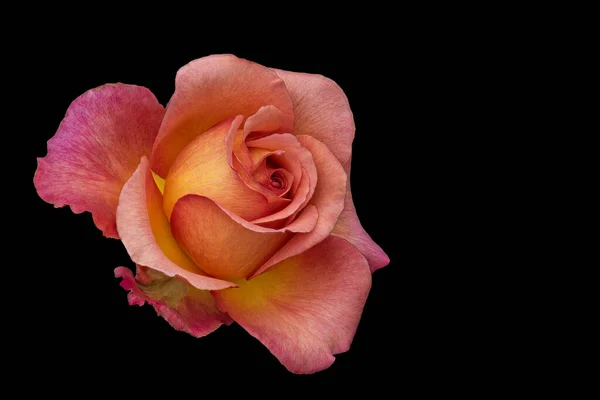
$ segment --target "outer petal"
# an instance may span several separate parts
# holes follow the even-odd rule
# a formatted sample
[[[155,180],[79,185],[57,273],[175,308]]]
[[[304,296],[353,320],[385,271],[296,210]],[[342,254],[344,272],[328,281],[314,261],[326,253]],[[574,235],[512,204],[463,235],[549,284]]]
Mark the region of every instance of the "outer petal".
[[[293,100],[295,121],[293,131],[294,135],[311,135],[328,146],[343,166],[350,158],[355,131],[355,126],[348,100],[342,89],[332,80],[321,75],[291,72],[276,69],[275,71],[284,81]]]
[[[251,228],[250,224],[241,219],[233,220],[234,214],[228,213],[211,200],[205,197],[194,195],[186,195],[176,203],[171,216],[171,225],[174,236],[191,258],[205,271],[211,275],[219,278],[232,280],[246,277],[268,259],[289,239],[291,234],[258,227]]]
[[[142,155],[150,155],[152,147],[165,111],[150,91],[143,87],[121,84],[107,84],[86,92],[72,102],[54,137],[48,141],[48,153],[46,157],[38,159],[38,166],[34,179],[34,184],[39,195],[42,199],[59,207],[70,205],[73,213],[91,212],[95,224],[107,237],[119,238],[116,227],[116,210],[120,192],[124,184],[136,168]]]
[[[226,118],[240,114],[249,117],[258,111],[261,106],[272,105],[281,111],[284,117],[282,129],[286,132],[290,132],[293,125],[293,112],[292,103],[284,83],[272,70],[255,63],[229,55],[213,55],[192,61],[179,70],[176,77],[176,89],[168,105],[166,114],[153,148],[152,161],[152,168],[160,177],[165,177],[180,151],[194,138],[218,122]]]
[[[231,148],[226,140],[232,138],[231,132],[236,132],[242,121],[242,117],[238,116],[234,119],[227,119],[196,138],[179,154],[166,179],[164,195],[164,209],[169,219],[176,201],[188,194],[195,194],[208,197],[246,219],[251,220],[269,214],[269,205],[265,196],[247,186],[233,169],[228,165],[228,157]]]
[[[316,166],[319,178],[319,183],[309,203],[317,207],[319,215],[316,225],[311,232],[297,234],[254,273],[253,277],[257,276],[272,266],[290,257],[300,254],[319,243],[329,236],[335,225],[338,218],[344,207],[344,199],[346,190],[347,176],[342,166],[327,146],[312,137],[303,135],[297,137],[301,144],[312,153],[313,159]]]
[[[345,239],[357,248],[367,260],[372,272],[389,264],[390,260],[384,251],[373,241],[369,235],[363,228],[360,222],[353,203],[350,185],[348,181],[345,203],[345,207],[338,219],[337,223],[331,234]]]
[[[146,266],[163,273],[169,277],[180,276],[196,288],[207,290],[216,290],[236,286],[232,283],[201,275],[201,271],[193,263],[181,261],[188,257],[183,254],[177,254],[181,251],[169,231],[161,230],[162,235],[155,237],[153,229],[169,227],[166,217],[162,212],[162,205],[160,199],[160,193],[154,182],[146,157],[143,157],[138,168],[124,186],[119,201],[119,205],[117,209],[117,227],[123,243],[132,259],[135,263]],[[170,258],[163,249],[169,248]],[[154,191],[150,196],[147,191]]]
[[[371,284],[371,276],[366,261],[354,247],[344,240],[336,237],[330,237],[303,254],[287,259],[264,274],[246,283],[240,283],[240,287],[212,293],[220,310],[226,312],[252,335],[263,343],[289,371],[296,373],[313,373],[329,367],[336,359],[332,356],[346,351],[350,348]]]
[[[217,329],[220,325],[225,324],[229,325],[232,321],[228,316],[218,310],[209,291],[199,290],[176,278],[170,278],[161,273],[145,267],[138,265],[135,280],[129,268],[119,267],[115,269],[115,277],[123,279],[120,285],[126,290],[130,291],[128,298],[129,304],[142,306],[146,302],[152,305],[158,314],[164,318],[175,329],[186,332],[195,337],[203,337]]]

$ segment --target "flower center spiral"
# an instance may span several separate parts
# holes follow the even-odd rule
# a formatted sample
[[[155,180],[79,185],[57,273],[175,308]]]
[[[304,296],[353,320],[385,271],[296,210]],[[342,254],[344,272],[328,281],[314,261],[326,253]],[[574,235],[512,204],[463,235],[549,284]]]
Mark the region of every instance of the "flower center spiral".
[[[269,184],[274,188],[279,190],[284,189],[286,188],[287,184],[285,176],[279,171],[274,171],[270,176],[269,180]]]

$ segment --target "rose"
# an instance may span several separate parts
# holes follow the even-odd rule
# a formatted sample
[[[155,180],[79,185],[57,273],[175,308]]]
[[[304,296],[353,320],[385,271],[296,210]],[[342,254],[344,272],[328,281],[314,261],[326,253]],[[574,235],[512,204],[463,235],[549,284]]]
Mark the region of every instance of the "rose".
[[[259,340],[293,373],[312,373],[329,367],[335,359],[332,355],[347,351],[353,338],[371,285],[371,272],[388,264],[389,259],[362,228],[353,206],[349,180],[351,149],[355,127],[347,99],[340,87],[323,76],[275,70],[229,55],[215,55],[192,61],[177,72],[175,92],[165,110],[148,89],[128,84],[105,85],[84,93],[71,104],[54,137],[48,143],[48,156],[39,159],[34,183],[40,198],[58,207],[69,205],[75,213],[90,211],[97,227],[108,237],[120,238],[137,267],[136,277],[125,267],[115,269],[131,305],[149,303],[174,327],[199,338],[234,320]]]

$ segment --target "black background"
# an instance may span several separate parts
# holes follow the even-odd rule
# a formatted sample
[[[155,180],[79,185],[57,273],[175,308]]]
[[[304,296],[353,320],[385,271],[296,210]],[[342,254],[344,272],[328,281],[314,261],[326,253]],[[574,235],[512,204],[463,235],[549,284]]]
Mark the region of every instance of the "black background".
[[[431,300],[419,275],[433,274],[432,267],[413,258],[420,232],[414,231],[415,212],[406,199],[418,197],[412,182],[424,165],[416,154],[413,138],[427,130],[421,126],[428,121],[415,113],[422,98],[412,97],[419,80],[405,66],[414,55],[408,53],[407,42],[387,36],[357,40],[335,32],[296,41],[230,40],[201,36],[183,42],[176,32],[149,37],[144,30],[125,33],[108,31],[97,37],[78,38],[76,33],[85,34],[84,23],[64,30],[58,27],[25,42],[13,65],[23,77],[17,101],[32,112],[19,117],[21,131],[15,133],[24,151],[20,197],[26,200],[26,216],[21,216],[17,228],[25,250],[18,251],[27,261],[27,272],[20,279],[27,288],[19,297],[24,312],[18,312],[17,334],[28,343],[14,368],[25,373],[41,373],[53,387],[64,388],[67,381],[111,386],[122,377],[166,381],[173,376],[193,376],[204,382],[272,381],[296,387],[321,383],[355,387],[374,385],[381,388],[427,381],[432,372],[447,366],[448,359],[434,352],[447,337],[438,333],[448,327],[426,325],[436,317],[424,309]],[[88,213],[74,215],[68,207],[56,209],[39,198],[32,183],[38,157],[46,156],[46,141],[53,136],[71,101],[87,90],[106,83],[121,82],[148,87],[165,106],[173,91],[177,69],[195,58],[218,53],[231,53],[270,67],[325,75],[338,83],[348,97],[356,123],[351,180],[355,205],[364,228],[390,257],[390,265],[374,273],[372,289],[350,351],[339,355],[329,369],[309,376],[292,375],[259,342],[234,323],[198,340],[172,328],[149,306],[128,306],[125,292],[112,272],[116,266],[134,267],[120,241],[103,237]],[[413,58],[411,71],[418,69]]]

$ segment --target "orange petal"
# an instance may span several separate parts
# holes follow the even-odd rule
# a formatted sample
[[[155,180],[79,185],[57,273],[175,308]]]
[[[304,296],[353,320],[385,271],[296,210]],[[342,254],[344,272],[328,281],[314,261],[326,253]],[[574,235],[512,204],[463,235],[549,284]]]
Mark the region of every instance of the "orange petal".
[[[236,118],[223,121],[197,137],[179,154],[166,179],[164,194],[164,210],[169,219],[175,204],[181,197],[190,194],[195,194],[208,197],[243,218],[249,220],[259,218],[269,213],[269,205],[265,196],[248,187],[228,164],[228,146],[226,142],[229,133],[237,131],[242,121],[242,116]]]
[[[171,216],[171,225],[174,236],[184,249],[201,268],[214,277],[231,280],[245,278],[261,265],[270,257],[290,238],[291,234],[260,227],[250,224],[208,198],[195,195],[187,195],[178,200]]]
[[[248,118],[257,112],[261,106],[273,105],[283,113],[282,130],[290,133],[293,125],[293,110],[291,100],[284,83],[274,71],[255,63],[229,55],[213,55],[192,61],[179,70],[176,77],[175,91],[168,104],[165,116],[153,148],[151,161],[152,169],[163,178],[167,176],[168,172],[178,155],[195,137],[223,119],[240,114]]]
[[[201,275],[202,273],[195,265],[180,249],[169,230],[169,226],[165,216],[162,212],[162,205],[160,199],[160,192],[154,181],[146,157],[142,157],[140,164],[131,177],[124,186],[119,199],[119,204],[117,208],[117,229],[123,243],[132,260],[136,263],[156,270],[170,277],[179,276],[198,289],[211,290],[217,290],[236,285],[232,283]]]
[[[296,373],[313,373],[329,367],[335,360],[334,355],[348,350],[354,337],[371,284],[371,276],[367,262],[355,248],[344,240],[336,237],[329,237],[308,251],[279,263],[264,274],[250,281],[239,283],[239,288],[211,292],[219,309],[227,313],[253,336],[263,343],[289,371]]]
[[[185,270],[195,273],[202,274],[202,272],[196,264],[184,252],[176,241],[172,234],[169,222],[163,210],[163,196],[160,191],[160,187],[153,173],[145,170],[146,180],[145,184],[147,208],[148,216],[153,236],[157,244],[167,258]]]

